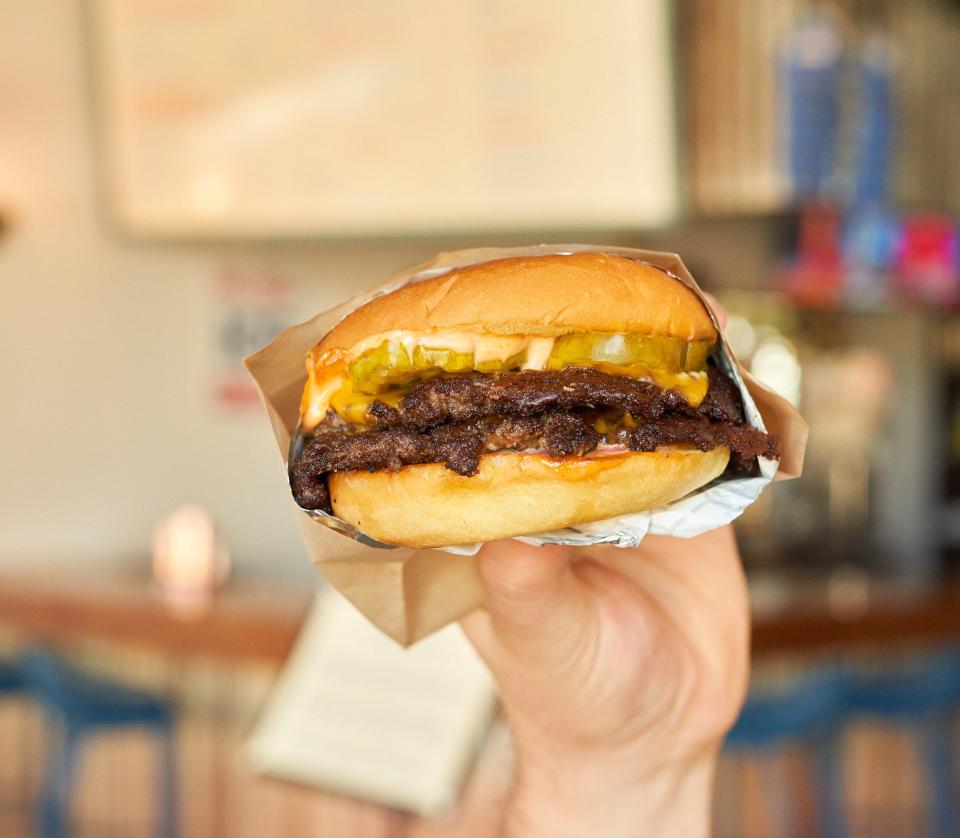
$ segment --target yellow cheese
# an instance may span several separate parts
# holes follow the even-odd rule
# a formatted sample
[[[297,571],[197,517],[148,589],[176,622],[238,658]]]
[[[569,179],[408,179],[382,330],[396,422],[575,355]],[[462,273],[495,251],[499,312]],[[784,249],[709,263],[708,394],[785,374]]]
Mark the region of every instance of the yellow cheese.
[[[347,380],[344,376],[335,374],[324,378],[322,368],[308,369],[308,377],[301,401],[301,424],[304,429],[312,429],[324,418],[334,396],[339,394]]]
[[[405,392],[398,390],[372,395],[356,392],[348,380],[330,398],[329,405],[345,420],[354,424],[364,424],[368,422],[367,413],[373,401],[378,400],[394,407],[398,406]]]
[[[657,371],[649,371],[648,376],[659,386],[664,389],[670,389],[678,391],[691,406],[695,407],[699,406],[706,394],[709,385],[708,376],[705,371],[673,373]]]

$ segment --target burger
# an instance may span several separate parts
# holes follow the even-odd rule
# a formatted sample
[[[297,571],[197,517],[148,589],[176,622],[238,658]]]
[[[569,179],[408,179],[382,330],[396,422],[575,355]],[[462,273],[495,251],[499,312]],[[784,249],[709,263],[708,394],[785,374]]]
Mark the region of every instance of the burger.
[[[300,508],[329,512],[380,542],[417,547],[450,546],[547,531],[658,507],[683,497],[724,474],[756,474],[758,457],[778,458],[778,441],[746,423],[738,387],[715,363],[718,335],[712,317],[697,294],[664,269],[631,258],[592,252],[498,259],[412,283],[371,300],[340,321],[307,355],[307,377],[288,463],[291,488]]]

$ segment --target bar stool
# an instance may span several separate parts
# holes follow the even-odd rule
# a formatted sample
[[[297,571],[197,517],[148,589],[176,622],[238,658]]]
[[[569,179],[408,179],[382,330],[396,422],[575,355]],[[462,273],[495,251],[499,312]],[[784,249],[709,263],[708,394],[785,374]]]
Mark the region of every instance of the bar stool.
[[[748,755],[767,754],[784,746],[801,745],[811,748],[813,756],[813,785],[817,792],[817,835],[821,838],[841,838],[845,833],[845,828],[841,760],[842,732],[845,716],[848,682],[846,676],[838,671],[831,670],[811,675],[782,691],[752,694],[747,700],[736,723],[727,735],[724,745],[726,751]],[[784,808],[793,808],[788,789],[778,789]],[[765,787],[764,794],[768,796],[775,790]]]
[[[22,694],[24,685],[20,670],[14,663],[7,661],[0,661],[0,698]],[[25,805],[25,801],[28,799],[27,792],[26,764],[20,766],[22,780],[19,796],[19,800],[15,797],[12,804],[16,806]],[[3,802],[5,806],[10,802],[5,795]]]
[[[161,759],[158,780],[159,809],[156,824],[156,834],[161,838],[173,838],[176,834],[176,772],[173,706],[165,699],[128,688],[82,673],[48,652],[33,649],[21,658],[20,669],[29,691],[42,706],[49,721],[58,727],[60,735],[47,768],[35,829],[36,838],[60,838],[68,834],[70,801],[75,769],[82,743],[97,733],[118,728],[143,727],[156,732],[160,737]]]
[[[954,745],[951,729],[960,701],[960,651],[936,655],[921,662],[875,674],[864,674],[854,677],[848,699],[849,710],[852,714],[905,726],[913,733],[930,792],[927,823],[931,838],[951,838],[959,833],[957,801],[954,788],[957,776],[953,753]]]
[[[21,691],[23,685],[20,670],[15,664],[4,661],[0,661],[0,696]]]

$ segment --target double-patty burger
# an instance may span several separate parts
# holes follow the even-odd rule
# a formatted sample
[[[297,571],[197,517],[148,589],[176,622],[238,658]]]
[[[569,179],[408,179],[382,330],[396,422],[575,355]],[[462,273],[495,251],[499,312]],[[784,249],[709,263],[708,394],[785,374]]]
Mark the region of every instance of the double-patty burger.
[[[599,252],[498,259],[413,283],[373,299],[347,316],[307,354],[308,375],[289,463],[291,486],[301,508],[328,511],[380,541],[418,547],[446,546],[551,530],[653,508],[677,500],[726,472],[755,473],[757,456],[778,457],[776,440],[745,423],[738,387],[711,360],[719,335],[698,295],[664,270],[636,260]]]

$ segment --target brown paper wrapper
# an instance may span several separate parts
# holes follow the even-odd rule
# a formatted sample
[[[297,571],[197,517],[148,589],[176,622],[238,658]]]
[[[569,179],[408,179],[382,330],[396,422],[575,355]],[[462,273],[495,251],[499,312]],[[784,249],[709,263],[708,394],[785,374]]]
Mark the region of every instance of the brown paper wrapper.
[[[484,592],[473,557],[437,551],[387,550],[371,548],[330,528],[297,507],[291,498],[301,533],[311,559],[326,581],[354,604],[371,621],[400,644],[409,645],[483,604]],[[281,333],[264,348],[244,361],[260,392],[284,463],[299,416],[299,400],[306,381],[305,354],[341,319],[373,297],[392,291],[415,279],[426,278],[459,267],[499,258],[588,251],[615,253],[648,262],[669,271],[703,297],[699,288],[677,254],[587,245],[544,245],[518,248],[481,248],[442,253],[435,259],[399,273],[374,288]],[[801,473],[808,427],[797,411],[783,398],[762,386],[740,368],[741,376],[762,417],[764,426],[781,440],[782,456],[775,479],[795,478]],[[733,356],[724,341],[724,349],[733,361]]]

